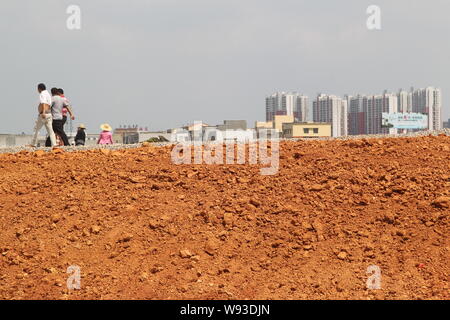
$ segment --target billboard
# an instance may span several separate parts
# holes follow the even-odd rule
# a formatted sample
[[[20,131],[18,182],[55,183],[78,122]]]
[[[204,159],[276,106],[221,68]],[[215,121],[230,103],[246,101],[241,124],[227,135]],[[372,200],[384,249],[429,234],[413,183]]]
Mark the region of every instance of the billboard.
[[[424,114],[416,113],[382,113],[382,128],[409,129],[428,129],[428,115]]]

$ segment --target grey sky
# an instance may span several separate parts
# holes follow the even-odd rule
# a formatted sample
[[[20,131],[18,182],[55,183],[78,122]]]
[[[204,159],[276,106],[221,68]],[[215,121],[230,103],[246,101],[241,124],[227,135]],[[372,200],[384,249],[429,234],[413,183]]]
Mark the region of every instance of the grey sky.
[[[313,98],[318,92],[338,94],[380,93],[385,89],[396,92],[400,88],[435,86],[443,89],[443,120],[450,117],[447,95],[450,90],[450,43],[447,38],[450,33],[450,2],[446,0],[370,0],[307,0],[89,0],[68,1],[58,0],[1,1],[0,35],[2,40],[0,59],[2,98],[1,104],[0,133],[32,132],[37,102],[36,84],[43,81],[49,86],[63,87],[74,106],[79,122],[86,123],[89,132],[97,132],[100,123],[107,122],[114,126],[121,124],[138,124],[154,130],[176,127],[194,120],[215,124],[227,119],[264,120],[265,96],[276,91],[300,91]],[[66,27],[66,8],[71,4],[80,5],[82,12],[82,30],[70,32]],[[382,12],[382,31],[369,31],[366,27],[366,8],[372,4],[380,5]]]

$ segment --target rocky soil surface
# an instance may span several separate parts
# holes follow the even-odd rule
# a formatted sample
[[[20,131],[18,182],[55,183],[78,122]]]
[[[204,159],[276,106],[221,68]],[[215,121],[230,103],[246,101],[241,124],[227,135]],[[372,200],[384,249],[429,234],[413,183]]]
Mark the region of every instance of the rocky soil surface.
[[[280,170],[276,176],[260,176],[260,165],[174,165],[170,156],[171,147],[146,147],[118,150],[91,150],[68,152],[60,150],[0,154],[0,299],[449,299],[450,245],[449,241],[450,185],[450,136],[441,136],[288,142],[281,143]],[[367,289],[368,267],[374,265],[381,269],[381,290]],[[66,269],[75,265],[81,270],[81,289],[69,290],[65,282],[71,275]]]

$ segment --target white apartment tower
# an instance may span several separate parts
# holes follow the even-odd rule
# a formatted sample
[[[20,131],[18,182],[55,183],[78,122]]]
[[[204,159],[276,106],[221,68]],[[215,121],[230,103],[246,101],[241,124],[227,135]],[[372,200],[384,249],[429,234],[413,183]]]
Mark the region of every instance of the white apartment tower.
[[[299,122],[307,122],[309,118],[309,104],[308,97],[304,95],[297,95],[296,100],[296,106],[294,109],[294,118]]]
[[[323,122],[332,124],[332,136],[335,137],[343,136],[347,136],[348,130],[348,120],[347,116],[348,110],[348,105],[347,100],[341,98],[333,95],[329,95],[319,94],[317,98],[313,103],[313,122]]]
[[[295,120],[301,122],[306,122],[308,118],[308,97],[304,95],[295,92],[291,93],[282,92],[278,92],[266,97],[266,121],[273,121],[275,115],[290,115],[294,116]]]
[[[398,95],[398,112],[403,113],[408,113],[412,112],[412,93],[404,90],[400,89]]]
[[[432,87],[422,88],[423,89],[414,90],[412,93],[412,112],[419,113],[428,114],[428,130],[440,130],[442,126],[441,121],[442,100],[441,89],[436,88]]]

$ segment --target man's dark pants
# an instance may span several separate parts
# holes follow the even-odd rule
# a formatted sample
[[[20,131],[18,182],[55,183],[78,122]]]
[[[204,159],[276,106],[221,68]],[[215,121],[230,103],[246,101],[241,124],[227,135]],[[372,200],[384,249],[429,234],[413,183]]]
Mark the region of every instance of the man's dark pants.
[[[65,132],[64,131],[64,123],[62,119],[60,120],[53,120],[52,126],[55,133],[57,135],[61,138],[65,146],[69,146],[70,145],[67,137]]]

